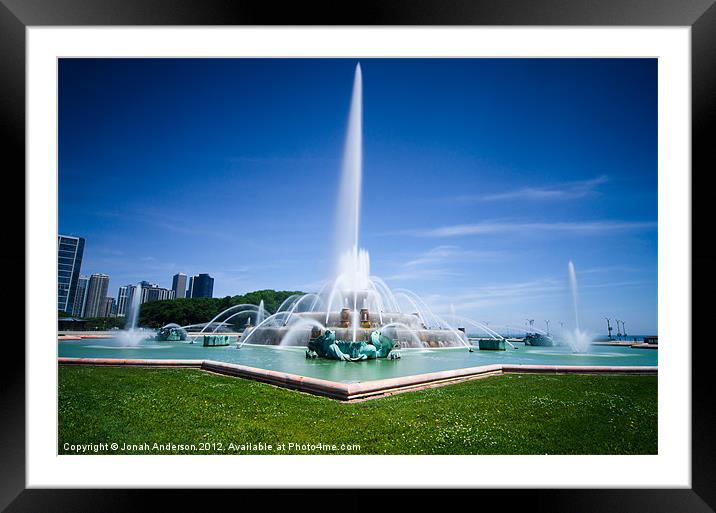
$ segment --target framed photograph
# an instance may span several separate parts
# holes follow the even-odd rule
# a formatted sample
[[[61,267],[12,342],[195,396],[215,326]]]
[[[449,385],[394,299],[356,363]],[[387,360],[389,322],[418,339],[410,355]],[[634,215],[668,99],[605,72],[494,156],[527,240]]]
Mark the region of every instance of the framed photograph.
[[[194,5],[170,12],[144,6],[4,1],[1,10],[7,152],[25,172],[25,345],[6,343],[14,370],[4,374],[3,503],[9,510],[64,509],[123,509],[141,495],[107,488],[358,488],[402,488],[531,489],[510,496],[526,507],[549,500],[551,511],[622,503],[632,511],[713,511],[712,385],[707,378],[712,352],[692,328],[707,302],[692,301],[692,280],[706,291],[712,273],[694,273],[692,247],[704,264],[712,259],[692,224],[703,218],[691,170],[713,164],[705,133],[713,122],[716,8],[706,1],[647,9],[631,4],[573,2],[566,11],[549,2],[498,9],[482,2],[443,9],[436,3],[360,12],[350,20],[312,9],[277,14],[263,8]]]

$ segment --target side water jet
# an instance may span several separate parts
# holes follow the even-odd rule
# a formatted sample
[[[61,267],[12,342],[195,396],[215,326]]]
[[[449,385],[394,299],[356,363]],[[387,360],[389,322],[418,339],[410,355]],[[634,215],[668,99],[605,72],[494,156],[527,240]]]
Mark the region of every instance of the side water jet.
[[[200,331],[197,335],[191,337],[190,343],[195,343],[199,337],[204,335],[205,331],[209,328],[220,318],[225,314],[234,310],[240,309],[247,310],[253,310],[257,309],[256,305],[249,304],[247,303],[243,303],[229,307],[222,311],[209,321]],[[220,323],[219,327],[223,325],[226,321],[225,319],[224,323]]]
[[[563,333],[564,340],[569,346],[573,352],[580,353],[587,352],[592,341],[592,337],[585,331],[581,330],[579,321],[577,283],[575,268],[573,262],[569,261],[568,266],[568,272],[575,326],[572,330],[565,329]]]
[[[142,329],[138,328],[139,313],[140,309],[142,294],[142,286],[140,282],[134,288],[125,325],[125,329],[118,334],[117,339],[121,341],[122,345],[135,346],[144,339],[148,337],[152,334]]]

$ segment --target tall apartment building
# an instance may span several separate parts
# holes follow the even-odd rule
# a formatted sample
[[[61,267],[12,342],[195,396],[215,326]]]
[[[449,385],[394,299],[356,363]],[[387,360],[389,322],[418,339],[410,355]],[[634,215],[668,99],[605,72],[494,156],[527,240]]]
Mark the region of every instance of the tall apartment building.
[[[80,276],[78,280],[71,314],[73,317],[80,318],[84,316],[86,303],[87,293],[89,281],[89,277],[85,276]]]
[[[203,273],[193,277],[192,292],[192,297],[202,297],[209,298],[213,297],[213,291],[214,279],[207,274]]]
[[[173,276],[172,285],[172,289],[174,292],[175,298],[182,298],[186,297],[187,281],[187,275],[183,273],[178,273]]]
[[[151,284],[147,282],[142,282],[142,290],[141,303],[144,303],[162,300],[175,299],[175,292],[172,290],[160,287],[156,284]]]
[[[58,310],[66,312],[72,315],[77,284],[79,278],[85,243],[85,239],[81,237],[62,235],[58,235],[58,294],[57,298],[58,304]]]
[[[117,296],[116,311],[116,315],[119,317],[124,317],[126,314],[128,305],[131,298],[131,293],[130,289],[131,285],[125,285],[119,287]]]
[[[109,281],[109,276],[105,274],[95,273],[90,276],[87,293],[87,298],[85,308],[85,317],[98,317],[102,316],[105,308]]]
[[[111,297],[106,297],[101,313],[100,317],[111,317],[116,314],[115,303],[115,299]]]

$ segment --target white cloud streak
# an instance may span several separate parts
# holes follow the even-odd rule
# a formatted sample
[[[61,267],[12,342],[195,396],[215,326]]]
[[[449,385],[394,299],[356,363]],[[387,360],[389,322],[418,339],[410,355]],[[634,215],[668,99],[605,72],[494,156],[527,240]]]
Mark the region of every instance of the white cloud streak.
[[[513,190],[490,194],[459,196],[454,199],[458,201],[486,201],[519,200],[547,201],[552,200],[570,200],[582,198],[597,193],[597,188],[608,181],[607,175],[602,175],[589,180],[569,182],[550,187],[525,187]]]
[[[414,230],[407,233],[412,235],[424,237],[450,237],[472,235],[507,234],[545,232],[573,234],[602,234],[617,231],[653,229],[657,226],[656,222],[603,221],[571,222],[514,222],[487,221],[477,223],[446,226],[430,229]]]

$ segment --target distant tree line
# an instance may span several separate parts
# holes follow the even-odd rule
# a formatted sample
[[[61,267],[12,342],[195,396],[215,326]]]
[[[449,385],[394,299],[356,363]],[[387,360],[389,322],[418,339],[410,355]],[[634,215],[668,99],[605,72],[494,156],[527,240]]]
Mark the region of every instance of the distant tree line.
[[[124,317],[96,317],[94,318],[84,318],[85,323],[82,328],[78,326],[72,329],[96,330],[103,331],[115,328],[123,328],[125,324],[126,320]],[[73,317],[70,314],[61,310],[58,310],[58,318],[60,319]]]
[[[126,321],[125,317],[96,317],[94,318],[85,318],[86,322],[85,329],[90,330],[105,331],[117,328],[120,329],[124,328]]]
[[[246,303],[256,305],[263,299],[265,310],[270,313],[275,313],[281,304],[292,295],[305,293],[298,291],[277,291],[268,289],[251,292],[243,295],[229,296],[221,298],[183,298],[146,303],[140,306],[139,326],[150,328],[158,328],[170,323],[176,323],[183,326],[208,322],[222,311],[232,306]],[[237,327],[242,326],[246,321],[246,316],[236,316],[230,323]]]

